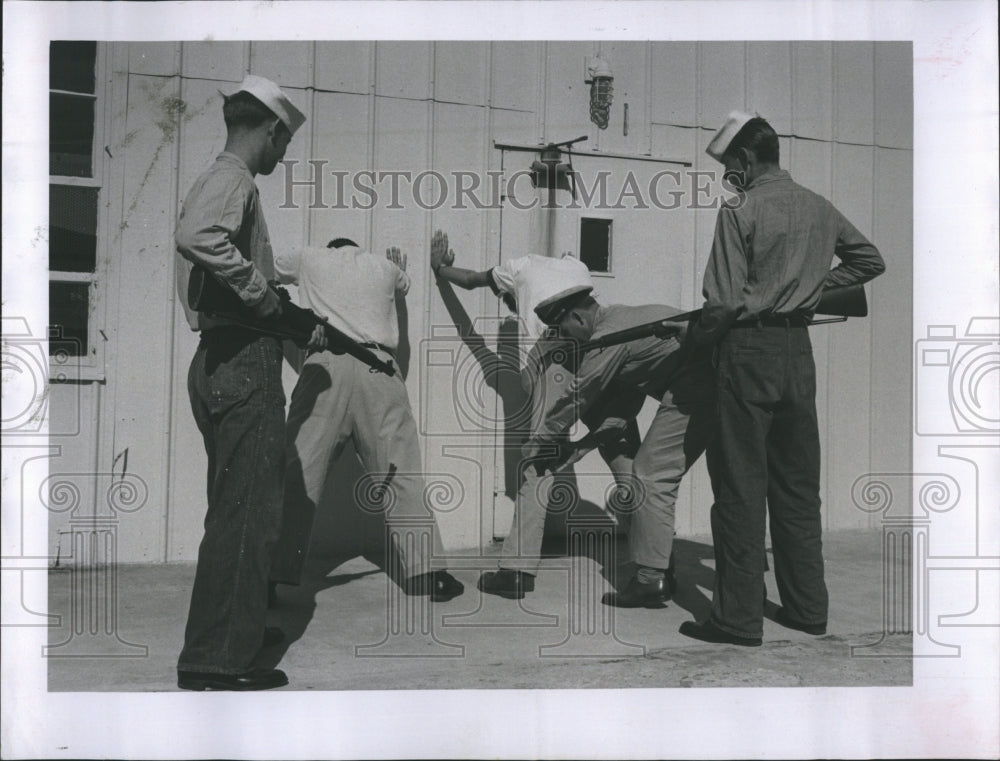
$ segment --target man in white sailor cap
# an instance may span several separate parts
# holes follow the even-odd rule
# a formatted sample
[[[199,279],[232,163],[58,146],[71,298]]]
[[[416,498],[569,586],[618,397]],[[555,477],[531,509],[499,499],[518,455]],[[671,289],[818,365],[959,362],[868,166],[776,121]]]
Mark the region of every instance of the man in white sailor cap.
[[[570,447],[565,437],[558,457],[547,460],[539,466],[522,461],[511,528],[501,547],[498,571],[484,571],[477,585],[481,591],[510,599],[520,599],[533,590],[540,563],[549,498],[557,472],[564,472],[595,447],[609,468],[618,488],[614,502],[623,508],[617,517],[624,523],[628,519],[629,497],[634,491],[632,460],[640,444],[636,418],[644,401],[644,394],[614,390],[606,394],[582,418],[590,433]],[[466,289],[489,288],[517,313],[520,331],[521,388],[530,396],[530,418],[519,431],[508,429],[507,433],[530,434],[542,424],[551,401],[558,398],[570,378],[562,367],[543,361],[547,351],[558,349],[544,338],[545,327],[533,311],[541,301],[569,287],[593,290],[593,281],[587,266],[567,253],[558,258],[527,253],[482,272],[454,266],[455,255],[444,232],[436,230],[431,243],[431,267],[436,277]]]
[[[705,449],[712,426],[714,387],[710,350],[694,349],[686,343],[687,324],[678,322],[676,331],[666,337],[648,336],[585,352],[579,357],[574,377],[550,407],[544,421],[523,449],[527,457],[538,457],[552,445],[608,391],[652,397],[660,404],[634,458],[633,471],[637,493],[628,537],[631,557],[637,570],[628,582],[603,598],[604,604],[620,607],[662,607],[676,589],[672,549],[676,500],[681,480]],[[586,286],[572,286],[540,302],[534,310],[539,319],[579,345],[616,332],[677,316],[681,310],[665,305],[628,306],[599,304]]]
[[[281,636],[277,630],[265,631],[270,553],[280,525],[284,463],[284,393],[281,380],[282,352],[281,339],[187,308],[189,324],[202,335],[189,370],[188,385],[191,407],[208,455],[207,511],[182,651],[178,661],[178,686],[184,689],[259,690],[287,685],[287,678],[281,670],[256,668],[253,661],[259,650]],[[178,284],[184,304],[191,267],[197,264],[234,293],[255,317],[265,320],[281,314],[280,298],[269,284],[275,277],[272,249],[254,177],[272,173],[305,118],[274,82],[250,74],[235,93],[223,96],[223,115],[228,134],[224,150],[196,180],[185,199],[175,233],[178,262]]]
[[[705,302],[695,334],[698,344],[715,346],[718,369],[718,414],[707,458],[714,494],[712,521],[715,562],[715,582],[711,617],[701,622],[684,622],[681,632],[698,640],[754,646],[762,642],[765,556],[765,519],[770,518],[775,573],[782,605],[775,616],[779,624],[816,635],[826,632],[828,604],[823,568],[819,488],[820,448],[815,402],[815,369],[807,326],[825,287],[863,283],[885,271],[879,251],[827,200],[795,183],[779,165],[779,138],[766,119],[733,111],[710,143],[706,152],[725,166],[726,177],[740,190],[740,202],[720,209],[703,285]],[[841,262],[831,270],[835,255]]]

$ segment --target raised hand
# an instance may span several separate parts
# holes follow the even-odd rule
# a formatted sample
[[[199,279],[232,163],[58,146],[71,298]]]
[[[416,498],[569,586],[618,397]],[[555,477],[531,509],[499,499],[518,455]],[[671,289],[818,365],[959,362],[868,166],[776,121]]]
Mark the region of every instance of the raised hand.
[[[405,253],[401,253],[399,247],[391,247],[386,250],[386,258],[405,272],[407,265],[407,256]]]
[[[454,251],[449,248],[448,236],[440,230],[436,230],[432,238],[430,261],[432,270],[436,272],[441,266],[450,266],[453,264],[455,257]]]

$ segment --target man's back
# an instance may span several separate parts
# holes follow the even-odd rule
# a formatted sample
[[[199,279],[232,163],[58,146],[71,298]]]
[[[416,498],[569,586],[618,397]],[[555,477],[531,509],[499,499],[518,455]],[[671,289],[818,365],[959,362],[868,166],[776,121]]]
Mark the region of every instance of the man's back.
[[[545,327],[535,314],[534,309],[542,301],[571,286],[593,284],[588,268],[579,260],[569,256],[557,258],[530,254],[506,262],[490,271],[497,289],[511,294],[516,298],[522,333],[532,343],[544,333]]]
[[[297,284],[300,304],[329,319],[331,325],[362,343],[377,343],[394,350],[398,343],[398,325],[395,301],[397,293],[405,295],[409,287],[409,279],[405,272],[393,263],[354,246],[346,245],[337,248],[308,247],[276,260],[276,268],[281,282]]]

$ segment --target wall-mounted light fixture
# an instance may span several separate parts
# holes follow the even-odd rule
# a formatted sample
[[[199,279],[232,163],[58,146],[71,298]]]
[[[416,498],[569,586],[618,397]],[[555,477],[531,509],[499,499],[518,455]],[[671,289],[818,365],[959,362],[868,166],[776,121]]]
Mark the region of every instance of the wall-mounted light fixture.
[[[598,56],[587,60],[587,78],[585,82],[591,84],[590,95],[590,120],[603,130],[608,127],[610,109],[613,97],[613,77],[610,66]]]
[[[588,139],[586,135],[574,139],[557,143],[551,143],[539,149],[540,153],[539,160],[534,161],[531,166],[531,179],[534,187],[548,189],[551,197],[553,191],[557,189],[571,191],[575,200],[575,176],[570,157],[570,163],[561,162],[564,148],[568,154],[572,145]]]

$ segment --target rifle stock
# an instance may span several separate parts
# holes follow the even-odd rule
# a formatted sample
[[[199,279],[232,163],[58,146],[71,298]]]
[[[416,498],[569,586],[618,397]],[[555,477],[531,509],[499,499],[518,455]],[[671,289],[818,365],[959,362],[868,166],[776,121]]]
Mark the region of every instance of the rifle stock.
[[[283,313],[277,318],[262,320],[253,313],[232,290],[221,283],[202,267],[195,265],[191,271],[188,287],[188,301],[190,309],[233,321],[242,326],[262,333],[292,340],[302,348],[306,345],[316,325],[323,327],[330,350],[334,353],[348,353],[368,365],[371,369],[391,376],[395,374],[393,363],[384,361],[376,354],[324,320],[311,311],[292,303],[286,289],[272,286],[281,299]]]

